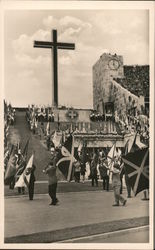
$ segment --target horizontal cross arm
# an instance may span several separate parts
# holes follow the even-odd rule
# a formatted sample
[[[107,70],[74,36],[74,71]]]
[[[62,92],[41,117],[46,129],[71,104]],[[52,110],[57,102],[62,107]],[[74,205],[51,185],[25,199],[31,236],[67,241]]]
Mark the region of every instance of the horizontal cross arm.
[[[34,47],[43,48],[52,48],[54,44],[52,43],[54,42],[50,42],[38,41],[34,41]]]
[[[75,48],[75,44],[73,43],[64,43],[58,42],[57,45],[58,49],[67,49],[74,50]]]
[[[71,43],[58,43],[60,42],[56,43],[43,41],[34,41],[34,47],[41,48],[51,48],[51,50],[53,46],[57,47],[59,49],[65,49],[74,50],[75,48],[75,44]]]

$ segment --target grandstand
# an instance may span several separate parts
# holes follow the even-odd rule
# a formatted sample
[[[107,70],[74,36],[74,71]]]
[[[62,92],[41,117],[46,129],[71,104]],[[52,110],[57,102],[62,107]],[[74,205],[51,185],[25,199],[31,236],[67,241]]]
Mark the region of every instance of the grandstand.
[[[123,87],[129,91],[133,94],[139,97],[142,96],[144,96],[145,104],[145,109],[148,109],[149,103],[149,65],[141,65],[143,66],[135,65],[134,66],[130,65],[131,66],[124,65],[124,78],[115,78],[113,79]]]

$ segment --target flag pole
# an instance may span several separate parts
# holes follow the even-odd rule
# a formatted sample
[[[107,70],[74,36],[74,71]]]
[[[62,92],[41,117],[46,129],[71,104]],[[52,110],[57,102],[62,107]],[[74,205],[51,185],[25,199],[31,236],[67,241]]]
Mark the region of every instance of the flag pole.
[[[114,147],[112,159],[110,163],[109,172],[109,183],[112,183],[112,172],[111,171],[113,166],[114,160],[114,155],[116,148],[116,144],[117,140],[116,139],[113,145]]]
[[[69,170],[67,178],[67,181],[70,181],[71,177],[72,168],[74,153],[74,137],[72,133],[72,143],[71,156],[72,156],[70,161]]]

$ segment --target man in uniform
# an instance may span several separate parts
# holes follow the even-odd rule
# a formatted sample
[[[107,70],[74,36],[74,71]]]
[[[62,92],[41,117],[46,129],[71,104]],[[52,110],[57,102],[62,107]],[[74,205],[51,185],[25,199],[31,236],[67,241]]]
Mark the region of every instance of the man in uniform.
[[[106,159],[102,159],[99,164],[99,167],[100,175],[103,181],[103,190],[107,189],[105,190],[109,191],[109,180],[108,169],[109,171],[108,165],[108,161]]]
[[[117,158],[115,158],[113,168],[111,171],[112,173],[112,186],[114,191],[115,203],[113,206],[119,206],[119,202],[121,202],[124,207],[126,203],[126,201],[123,196],[120,195],[120,189],[121,185],[120,176],[120,170],[121,170],[119,162]]]
[[[55,150],[52,155],[52,159],[51,160],[47,166],[43,171],[44,173],[48,174],[48,192],[51,199],[51,203],[48,205],[57,205],[58,201],[57,196],[56,198],[57,184],[56,168],[57,156],[57,150]]]
[[[36,168],[37,167],[33,164],[31,169],[30,172],[30,178],[28,190],[29,194],[29,200],[33,200],[34,192],[34,184],[36,180],[34,173],[34,172]]]

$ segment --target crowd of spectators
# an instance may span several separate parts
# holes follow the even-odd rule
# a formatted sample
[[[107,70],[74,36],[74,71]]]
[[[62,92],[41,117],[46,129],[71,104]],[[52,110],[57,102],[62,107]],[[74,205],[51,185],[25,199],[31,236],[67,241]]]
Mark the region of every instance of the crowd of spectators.
[[[9,131],[11,125],[12,127],[15,123],[16,119],[16,113],[15,109],[10,105],[12,104],[7,104],[7,103],[4,99],[4,170],[6,166],[8,161],[13,148],[13,144],[12,146],[9,142],[8,136],[9,138]]]
[[[140,114],[138,111],[134,110],[134,112],[127,112],[122,115],[118,114],[117,111],[113,113],[112,112],[110,117],[109,115],[107,120],[106,115],[107,114],[102,114],[96,111],[92,112],[90,116],[91,121],[93,121],[93,124],[97,123],[99,124],[103,122],[107,121],[108,124],[110,124],[110,127],[115,126],[116,128],[115,132],[111,133],[112,134],[122,134],[133,133],[137,132],[140,136],[141,141],[146,144],[148,144],[149,140],[149,120],[148,116],[145,115],[141,112]],[[102,134],[102,132],[100,129],[100,133]],[[104,135],[104,130],[103,133]]]
[[[113,79],[116,80],[120,85],[128,90],[132,93],[137,96],[141,96],[140,95],[148,97],[149,95],[149,67],[148,65],[138,66],[140,65],[137,65],[133,66],[124,66],[124,78],[117,78]]]
[[[28,106],[28,109],[26,111],[26,119],[29,125],[31,131],[32,129],[33,133],[38,126],[38,122],[42,124],[42,125],[46,122],[54,122],[54,115],[51,107],[41,107],[41,108],[34,105],[30,106]]]
[[[95,111],[92,111],[90,115],[90,120],[93,122],[105,121],[110,120],[114,122],[114,117],[111,113],[107,114],[103,114],[99,112]]]
[[[107,113],[103,114],[93,110],[90,115],[90,124],[84,123],[79,124],[72,122],[65,123],[59,121],[54,122],[54,115],[51,107],[43,107],[39,108],[33,105],[31,107],[29,106],[26,112],[26,118],[30,127],[31,131],[40,135],[40,138],[47,138],[47,144],[49,144],[50,136],[54,131],[64,132],[66,135],[72,132],[76,134],[101,134],[124,135],[128,133],[133,133],[138,132],[143,143],[148,144],[149,140],[149,120],[147,116],[143,114],[143,112],[138,113],[135,106],[134,110],[128,110],[123,114],[118,114],[116,110],[116,112]]]
[[[149,102],[148,104],[149,96],[149,65],[144,65],[142,66],[137,65],[133,66],[124,66],[124,78],[117,78],[113,79],[115,80],[123,87],[128,90],[133,94],[139,97],[144,95],[145,101],[145,108],[141,109],[141,111],[139,115],[138,112],[128,112],[126,116],[126,119],[119,119],[120,126],[122,127],[122,132],[126,133],[129,132],[138,132],[140,135],[141,142],[148,144],[149,142]],[[147,103],[146,105],[146,101],[147,99]]]
[[[28,108],[26,112],[26,116],[28,120],[32,120],[35,116],[36,121],[41,122],[54,122],[54,115],[51,107],[41,107],[41,108],[34,105],[30,106],[28,106]]]
[[[4,121],[9,125],[14,125],[14,124],[16,120],[15,117],[16,119],[16,110],[12,107],[10,103],[8,105],[7,103],[4,99]]]
[[[16,113],[15,109],[10,105],[12,104],[7,104],[7,103],[4,99],[4,146],[7,146],[7,142],[8,144],[7,140],[9,133],[9,126],[11,126],[15,124],[16,120]]]

